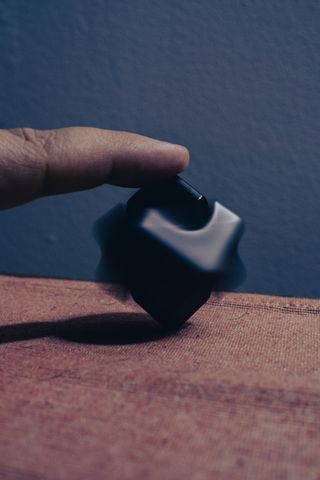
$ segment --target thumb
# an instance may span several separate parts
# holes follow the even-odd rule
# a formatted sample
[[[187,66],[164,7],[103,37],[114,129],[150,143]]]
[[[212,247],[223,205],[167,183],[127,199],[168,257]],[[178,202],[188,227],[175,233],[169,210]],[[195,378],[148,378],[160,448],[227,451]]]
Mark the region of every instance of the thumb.
[[[184,147],[132,133],[82,127],[70,127],[61,129],[41,131],[25,128],[0,131],[0,209],[11,207],[44,195],[58,194],[92,188],[105,183],[123,186],[136,187],[152,181],[175,175],[187,167],[189,159],[188,150]]]

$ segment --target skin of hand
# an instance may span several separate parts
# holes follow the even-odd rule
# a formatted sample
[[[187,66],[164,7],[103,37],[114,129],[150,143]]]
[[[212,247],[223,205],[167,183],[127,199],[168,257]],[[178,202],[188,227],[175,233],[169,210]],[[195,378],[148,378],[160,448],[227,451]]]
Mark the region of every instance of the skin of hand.
[[[0,130],[0,209],[10,208],[43,196],[59,194],[93,188],[106,183],[121,186],[136,187],[180,173],[188,167],[189,157],[188,150],[182,146],[153,139],[132,133],[85,127],[70,127],[52,130],[38,130],[27,128]]]

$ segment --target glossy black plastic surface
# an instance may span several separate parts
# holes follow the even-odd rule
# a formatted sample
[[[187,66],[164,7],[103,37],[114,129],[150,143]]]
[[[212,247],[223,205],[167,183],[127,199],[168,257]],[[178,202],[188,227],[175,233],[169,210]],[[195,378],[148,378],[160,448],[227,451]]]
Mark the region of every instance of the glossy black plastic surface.
[[[238,216],[216,201],[209,204],[206,198],[180,177],[175,177],[169,180],[139,190],[128,200],[123,219],[121,238],[123,277],[135,301],[139,304],[158,321],[167,328],[176,328],[186,321],[208,298],[212,290],[221,290],[238,282],[243,272],[237,253],[237,245],[243,230],[243,222]]]

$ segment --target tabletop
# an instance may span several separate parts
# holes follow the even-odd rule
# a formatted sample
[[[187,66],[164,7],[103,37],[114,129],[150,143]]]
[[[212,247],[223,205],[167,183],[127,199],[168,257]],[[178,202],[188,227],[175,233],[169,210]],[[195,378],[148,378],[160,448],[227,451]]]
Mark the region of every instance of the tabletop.
[[[165,479],[256,479],[320,479],[320,354],[320,300],[276,297],[237,293],[212,294],[208,302],[176,333],[166,333],[117,285],[65,280],[0,276],[0,347],[1,351],[0,398],[0,480]]]

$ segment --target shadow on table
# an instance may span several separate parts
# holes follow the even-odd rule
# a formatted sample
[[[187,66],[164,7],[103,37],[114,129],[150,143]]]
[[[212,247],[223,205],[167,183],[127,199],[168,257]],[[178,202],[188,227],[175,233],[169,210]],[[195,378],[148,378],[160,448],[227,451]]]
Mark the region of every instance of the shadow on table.
[[[88,344],[105,345],[127,344],[140,343],[157,340],[174,334],[176,332],[170,331],[166,331],[146,314],[140,313],[117,313],[112,313],[86,316],[49,322],[35,322],[1,326],[0,329],[0,344],[51,336],[60,338],[69,341]]]

